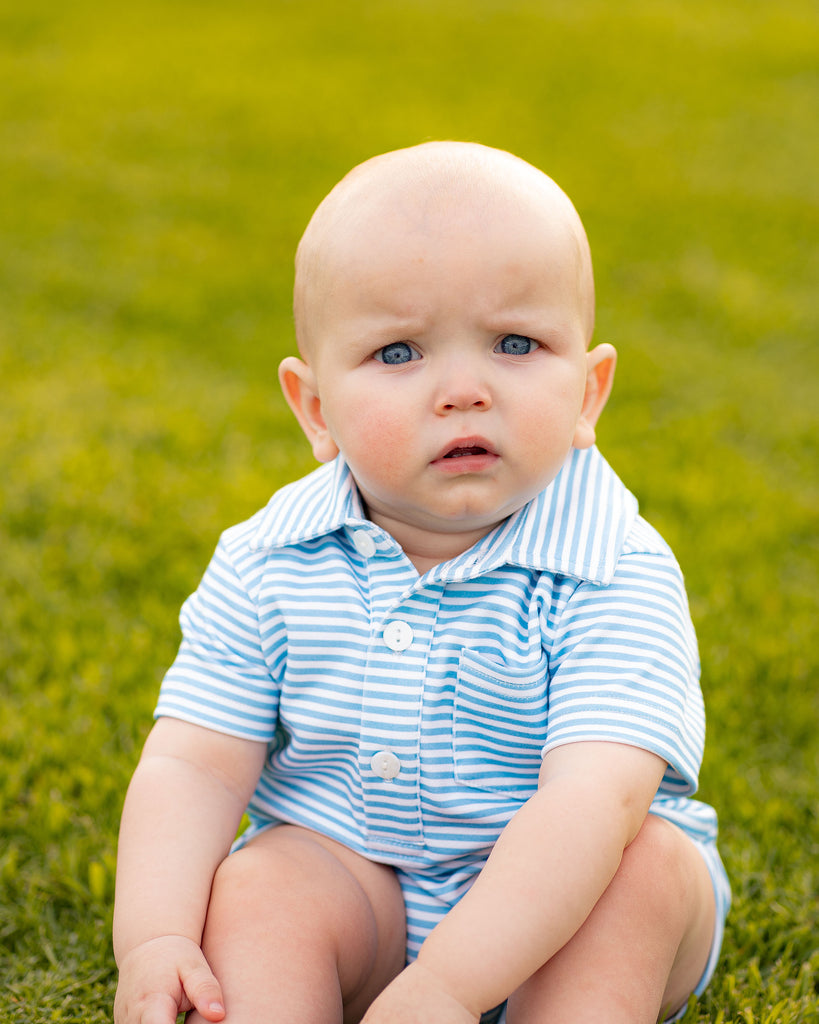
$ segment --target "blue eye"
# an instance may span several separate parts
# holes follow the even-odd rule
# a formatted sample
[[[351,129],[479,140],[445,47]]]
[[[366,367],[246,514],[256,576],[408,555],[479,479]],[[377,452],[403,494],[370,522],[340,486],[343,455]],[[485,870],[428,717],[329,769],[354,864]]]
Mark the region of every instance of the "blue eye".
[[[375,352],[374,357],[377,360],[389,365],[400,365],[414,360],[417,356],[411,346],[405,342],[395,342],[387,345]]]
[[[495,346],[495,351],[507,355],[524,355],[528,354],[535,348],[536,344],[533,340],[527,337],[515,334],[508,334]]]

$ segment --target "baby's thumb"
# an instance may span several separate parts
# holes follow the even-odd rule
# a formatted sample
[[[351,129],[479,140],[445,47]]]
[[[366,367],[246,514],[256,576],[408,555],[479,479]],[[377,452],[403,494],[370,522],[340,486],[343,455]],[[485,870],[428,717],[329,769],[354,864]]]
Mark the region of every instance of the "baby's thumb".
[[[197,963],[191,965],[181,973],[181,980],[188,999],[193,1006],[205,1019],[215,1022],[221,1021],[225,1014],[224,1002],[220,985],[207,964],[203,956]]]

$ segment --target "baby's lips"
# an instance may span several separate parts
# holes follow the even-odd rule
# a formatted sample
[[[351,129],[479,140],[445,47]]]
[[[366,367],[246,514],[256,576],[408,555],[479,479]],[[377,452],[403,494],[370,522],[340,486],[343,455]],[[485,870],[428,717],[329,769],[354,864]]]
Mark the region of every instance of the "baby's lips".
[[[435,460],[457,457],[461,455],[472,455],[481,454],[498,455],[492,444],[487,439],[477,436],[470,436],[457,439],[449,444],[438,453]]]

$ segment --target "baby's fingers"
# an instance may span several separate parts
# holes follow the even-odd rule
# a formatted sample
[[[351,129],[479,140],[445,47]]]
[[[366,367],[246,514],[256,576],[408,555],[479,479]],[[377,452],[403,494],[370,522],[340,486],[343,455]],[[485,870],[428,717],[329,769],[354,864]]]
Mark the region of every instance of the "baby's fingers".
[[[220,985],[211,971],[203,957],[194,962],[183,966],[180,970],[180,980],[188,1000],[197,1011],[207,1020],[214,1022],[221,1021],[225,1014],[224,1002]]]
[[[138,1009],[136,1018],[140,1024],[175,1024],[178,1014],[178,1008],[175,1000],[165,993],[155,992],[145,997]]]

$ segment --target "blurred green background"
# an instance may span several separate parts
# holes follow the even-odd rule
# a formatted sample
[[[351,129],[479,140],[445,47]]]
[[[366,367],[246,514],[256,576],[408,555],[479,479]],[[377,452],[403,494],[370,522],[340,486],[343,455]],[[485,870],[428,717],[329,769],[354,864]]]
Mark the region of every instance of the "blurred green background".
[[[221,530],[255,511],[279,485],[312,467],[309,452],[277,391],[276,366],[293,347],[290,301],[294,247],[315,204],[348,168],[374,153],[432,138],[472,139],[511,150],[549,172],[569,192],[585,221],[595,257],[599,305],[597,339],[619,347],[618,381],[600,429],[600,446],[676,551],[686,575],[700,641],[710,726],[701,793],[721,811],[723,853],[734,883],[735,901],[719,973],[688,1021],[817,1021],[819,725],[819,551],[817,288],[819,12],[813,0],[724,0],[387,2],[143,2],[131,5],[0,1],[0,1021],[108,1021],[115,980],[109,937],[117,823],[124,792],[149,724],[159,682],[178,645],[177,608],[198,581]]]

